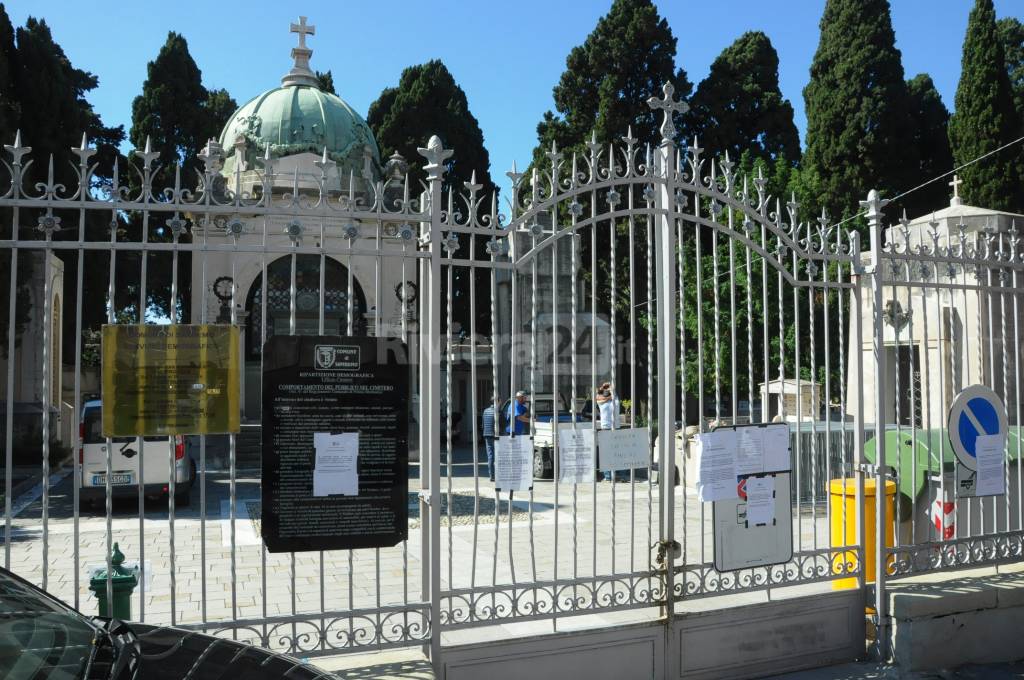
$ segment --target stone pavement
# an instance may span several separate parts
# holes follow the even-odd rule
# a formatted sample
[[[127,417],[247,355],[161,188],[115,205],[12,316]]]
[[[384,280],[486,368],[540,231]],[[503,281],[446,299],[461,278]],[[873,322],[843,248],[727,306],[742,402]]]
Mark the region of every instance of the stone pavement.
[[[204,509],[199,486],[192,490],[190,506],[176,508],[172,531],[166,501],[145,503],[141,518],[137,499],[115,501],[109,522],[112,542],[116,541],[129,561],[143,560],[145,579],[132,598],[132,618],[150,623],[175,624],[252,619],[297,614],[319,623],[321,612],[375,611],[384,606],[414,606],[420,601],[422,537],[417,503],[418,479],[409,480],[410,539],[393,548],[269,555],[263,548],[259,534],[260,490],[258,471],[239,471],[234,481],[235,519],[231,521],[231,478],[222,470],[206,474]],[[471,464],[442,479],[441,588],[462,591],[526,582],[651,572],[659,523],[658,486],[641,479],[631,483],[561,484],[537,481],[533,491],[513,494],[511,524],[507,495],[497,501],[486,478],[474,478]],[[105,564],[108,519],[103,508],[84,509],[75,520],[72,475],[55,480],[50,490],[44,531],[42,497],[31,499],[12,520],[11,569],[38,585],[44,585],[50,592],[87,613],[96,612],[96,601],[87,588],[90,569]],[[686,560],[693,565],[712,561],[711,512],[690,493],[675,487],[677,531],[685,527]],[[827,547],[827,520],[822,507],[810,507],[795,522],[803,548]],[[625,586],[613,584],[603,592],[622,595]],[[308,629],[289,625],[286,632],[300,635]],[[589,598],[585,586],[575,596]]]

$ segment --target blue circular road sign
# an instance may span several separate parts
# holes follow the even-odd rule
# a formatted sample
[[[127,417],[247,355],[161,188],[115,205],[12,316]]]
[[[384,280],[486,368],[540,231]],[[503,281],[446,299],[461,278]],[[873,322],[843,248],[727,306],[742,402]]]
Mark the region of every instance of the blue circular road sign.
[[[1007,434],[1007,420],[1005,407],[1000,397],[991,389],[982,385],[974,385],[966,388],[955,397],[949,411],[947,426],[949,440],[955,454],[960,463],[971,470],[977,470],[976,448],[977,438],[981,435]]]

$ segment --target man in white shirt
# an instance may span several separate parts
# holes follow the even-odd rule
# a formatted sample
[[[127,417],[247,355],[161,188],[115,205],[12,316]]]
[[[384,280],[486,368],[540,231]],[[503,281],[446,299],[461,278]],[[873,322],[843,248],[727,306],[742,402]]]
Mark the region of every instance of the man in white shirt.
[[[618,429],[620,425],[620,403],[614,393],[610,382],[606,382],[599,387],[597,391],[595,401],[599,409],[599,424],[601,429]],[[629,481],[629,470],[615,470],[615,478],[619,481]],[[602,477],[606,481],[612,481],[612,472],[605,470]]]

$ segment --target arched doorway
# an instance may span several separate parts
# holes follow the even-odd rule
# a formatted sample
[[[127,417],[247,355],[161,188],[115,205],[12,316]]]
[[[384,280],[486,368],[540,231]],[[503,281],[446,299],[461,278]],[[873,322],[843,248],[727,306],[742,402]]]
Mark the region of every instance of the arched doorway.
[[[269,283],[266,299],[266,318],[264,322],[262,273],[252,283],[246,299],[247,318],[245,351],[247,361],[259,361],[265,341],[274,335],[289,334],[291,314],[291,256],[282,256],[266,266]],[[349,328],[348,309],[349,289],[348,268],[328,256],[324,260],[324,335],[361,335],[365,333],[365,297],[359,284],[353,276],[351,284],[352,304],[352,327]],[[295,328],[298,335],[314,335],[319,334],[320,298],[320,255],[296,255],[295,280]]]
[[[264,318],[262,273],[256,276],[246,296],[244,340],[245,374],[244,380],[243,415],[247,420],[259,419],[261,407],[261,367],[262,349],[266,339],[275,335],[287,335],[290,330],[291,300],[291,256],[285,255],[268,264],[266,270],[269,283],[266,298],[266,318]],[[353,277],[351,283],[352,303],[352,321],[350,330],[348,314],[349,286],[349,273],[347,268],[328,256],[324,261],[324,333],[330,335],[364,335],[366,331],[366,300],[359,282]],[[317,335],[319,330],[320,300],[320,255],[296,255],[295,288],[295,330],[298,335]]]

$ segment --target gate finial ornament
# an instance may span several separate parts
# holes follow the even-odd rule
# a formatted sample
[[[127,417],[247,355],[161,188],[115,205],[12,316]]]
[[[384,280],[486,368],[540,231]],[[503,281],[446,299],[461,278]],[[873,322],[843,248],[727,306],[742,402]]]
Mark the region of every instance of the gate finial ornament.
[[[417,149],[418,153],[427,160],[427,164],[423,169],[427,172],[428,178],[432,180],[436,179],[441,180],[444,173],[444,162],[454,154],[453,150],[445,150],[439,136],[435,135],[429,139],[427,147],[421,147]]]
[[[676,132],[672,117],[673,113],[684,113],[689,110],[689,106],[684,102],[674,100],[674,87],[670,82],[666,82],[662,88],[664,96],[661,100],[656,97],[650,97],[647,102],[652,111],[660,109],[664,111],[664,115],[660,130],[663,142],[674,140]]]

